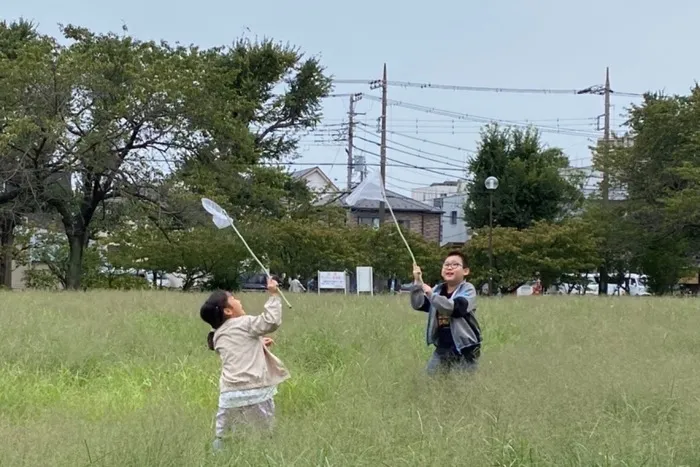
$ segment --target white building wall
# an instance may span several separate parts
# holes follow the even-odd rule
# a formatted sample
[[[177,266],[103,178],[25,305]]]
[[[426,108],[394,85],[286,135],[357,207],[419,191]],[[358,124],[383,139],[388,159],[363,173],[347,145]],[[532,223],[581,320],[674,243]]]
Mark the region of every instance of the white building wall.
[[[441,246],[450,243],[464,243],[469,240],[468,229],[465,223],[464,216],[464,206],[467,200],[467,193],[458,193],[434,199],[434,205],[441,207],[444,212],[441,219]]]
[[[316,172],[312,172],[304,176],[304,180],[306,181],[308,186],[310,190],[318,192],[325,191],[328,189],[327,184],[328,183],[321,175]]]

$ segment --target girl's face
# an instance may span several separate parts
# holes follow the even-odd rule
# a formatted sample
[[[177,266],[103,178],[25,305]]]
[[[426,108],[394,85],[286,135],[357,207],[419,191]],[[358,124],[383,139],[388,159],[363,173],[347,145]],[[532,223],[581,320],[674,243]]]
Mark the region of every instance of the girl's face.
[[[237,317],[241,316],[245,314],[243,307],[240,301],[235,297],[229,293],[226,307],[224,310],[224,314],[229,317]]]

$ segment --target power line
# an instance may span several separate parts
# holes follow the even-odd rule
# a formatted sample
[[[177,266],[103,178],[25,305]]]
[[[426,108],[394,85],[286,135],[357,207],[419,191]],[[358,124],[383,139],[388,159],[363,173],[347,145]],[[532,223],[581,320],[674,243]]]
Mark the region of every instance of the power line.
[[[438,163],[447,162],[451,161],[460,164],[465,164],[465,161],[461,161],[454,159],[450,159],[446,157],[441,155],[436,155],[444,160],[443,161],[435,159],[419,154],[417,154],[399,149],[387,145],[387,149],[404,154],[411,156],[422,158],[429,161]],[[381,144],[372,140],[359,136],[355,136],[356,138],[369,143],[379,146]]]
[[[454,175],[438,171],[439,170],[449,171],[464,172],[464,168],[443,167],[424,167],[418,166],[387,157],[385,158],[389,161],[394,162],[394,166],[411,169],[421,170],[443,176],[449,178],[454,178]],[[354,149],[373,156],[378,157],[382,157],[378,154],[361,148],[355,147]],[[387,166],[391,166],[388,163]]]
[[[573,136],[594,137],[600,136],[596,132],[565,128],[561,128],[537,125],[533,125],[516,121],[490,118],[486,117],[460,113],[452,111],[410,103],[388,99],[387,101],[388,105],[396,106],[412,110],[440,115],[449,116],[457,119],[487,123],[497,122],[519,127],[534,127],[543,132],[562,134]],[[372,100],[376,98],[373,96],[364,96]]]
[[[391,134],[403,137],[421,142],[438,146],[466,152],[473,154],[477,152],[476,151],[460,147],[447,144],[426,139],[417,137],[394,131],[390,131],[386,131]]]
[[[505,93],[530,94],[572,95],[579,95],[583,94],[581,88],[577,89],[558,89],[536,88],[521,88],[499,87],[476,86],[462,85],[452,85],[423,82],[397,81],[387,81],[387,86],[392,86],[408,88],[433,89],[459,91]],[[332,82],[339,84],[361,84],[372,85],[382,80],[342,79],[336,79]],[[643,94],[627,92],[613,92],[613,95],[617,95],[623,97],[643,97]]]

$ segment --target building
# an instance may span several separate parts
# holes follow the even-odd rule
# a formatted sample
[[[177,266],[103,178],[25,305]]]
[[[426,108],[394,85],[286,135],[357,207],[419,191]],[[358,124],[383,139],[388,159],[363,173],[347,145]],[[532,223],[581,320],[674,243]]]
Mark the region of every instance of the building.
[[[333,202],[345,208],[348,212],[348,223],[352,225],[363,225],[379,227],[379,201],[367,200],[361,201],[359,205],[352,207],[347,206],[344,202],[349,193],[342,193],[327,175],[318,167],[312,168],[291,173],[294,178],[305,180],[311,190],[321,194],[318,203]],[[399,223],[408,230],[419,234],[428,241],[438,243],[440,239],[442,209],[434,206],[391,191],[387,191],[387,196]],[[385,214],[385,220],[392,222],[388,209]]]
[[[429,186],[417,188],[412,190],[412,198],[423,203],[428,203],[443,211],[441,218],[440,241],[441,246],[453,246],[457,247],[462,245],[469,240],[468,230],[469,230],[464,221],[464,206],[467,200],[467,184],[466,180],[449,180],[444,182],[434,183]]]
[[[469,240],[469,230],[464,219],[464,207],[467,201],[468,197],[467,193],[463,192],[432,199],[433,205],[442,211],[441,220],[441,225],[440,246],[460,247]]]
[[[304,180],[311,191],[322,194],[330,192],[334,193],[340,191],[334,183],[318,166],[311,168],[292,172],[291,176],[296,179],[300,179]]]
[[[440,243],[441,219],[443,213],[441,209],[415,200],[394,192],[387,191],[386,195],[399,224],[407,230],[421,235],[427,242]],[[380,218],[379,209],[380,202],[376,200],[364,200],[352,207],[347,206],[344,201],[348,194],[344,194],[339,200],[340,204],[348,210],[348,220],[349,224],[378,227]],[[385,221],[392,222],[388,208],[385,215]]]
[[[465,181],[461,180],[454,181],[449,181],[434,183],[429,186],[416,188],[412,190],[412,199],[425,203],[431,201],[436,198],[448,196],[465,190]]]

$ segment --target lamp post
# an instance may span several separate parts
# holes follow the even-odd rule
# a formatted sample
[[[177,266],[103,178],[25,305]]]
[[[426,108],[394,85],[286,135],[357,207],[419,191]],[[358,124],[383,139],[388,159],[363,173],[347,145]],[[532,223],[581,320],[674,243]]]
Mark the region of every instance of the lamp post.
[[[485,186],[489,193],[490,204],[489,205],[489,286],[488,288],[489,296],[493,296],[493,246],[492,241],[493,219],[493,192],[499,187],[499,182],[497,178],[493,176],[489,176],[485,181]]]

